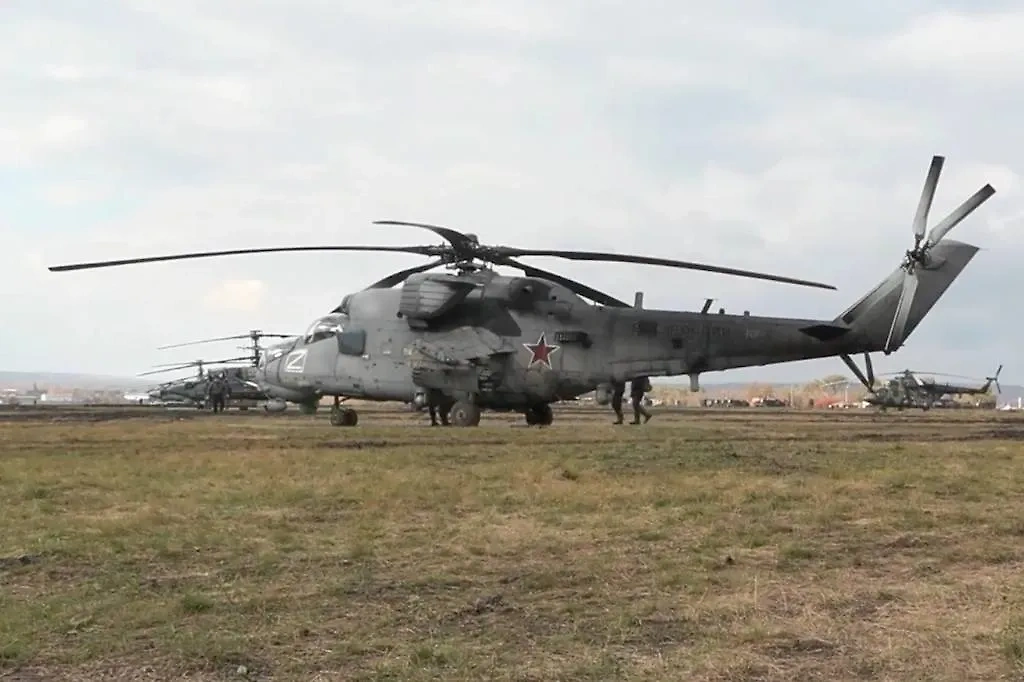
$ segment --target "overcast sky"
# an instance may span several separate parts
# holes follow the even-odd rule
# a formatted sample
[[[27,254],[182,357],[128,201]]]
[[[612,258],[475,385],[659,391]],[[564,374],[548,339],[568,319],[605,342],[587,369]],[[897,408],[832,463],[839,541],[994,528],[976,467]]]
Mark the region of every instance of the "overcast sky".
[[[377,218],[432,222],[479,234],[482,241],[537,248],[611,249],[742,267],[833,283],[835,292],[652,267],[531,260],[627,300],[643,289],[646,307],[698,309],[707,296],[729,311],[831,319],[892,270],[912,243],[911,221],[932,153],[948,156],[933,210],[933,224],[987,181],[998,193],[949,236],[984,248],[897,355],[875,361],[879,371],[909,368],[984,376],[1005,362],[1004,384],[1024,381],[1020,352],[1024,201],[1019,171],[1024,163],[1024,11],[1017,3],[976,0],[837,3],[817,0],[684,2],[571,0],[397,2],[385,0],[108,0],[104,2],[8,0],[0,5],[0,160],[1,368],[134,375],[157,363],[200,358],[200,350],[157,351],[159,345],[250,330],[297,333],[352,291],[422,258],[411,255],[296,254],[247,256],[51,274],[46,265],[197,250],[309,244],[437,243],[431,233],[369,224]],[[837,359],[708,375],[704,381],[808,379],[846,369]],[[237,354],[232,343],[200,348],[207,359]]]

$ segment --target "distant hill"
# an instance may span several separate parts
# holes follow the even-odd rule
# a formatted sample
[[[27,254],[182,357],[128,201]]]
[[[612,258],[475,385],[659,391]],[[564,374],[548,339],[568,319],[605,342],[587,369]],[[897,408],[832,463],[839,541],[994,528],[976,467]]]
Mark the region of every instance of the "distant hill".
[[[40,389],[53,387],[70,388],[77,388],[89,390],[100,390],[139,387],[148,386],[151,382],[141,378],[54,372],[22,372],[0,371],[0,388],[30,389],[35,383]]]

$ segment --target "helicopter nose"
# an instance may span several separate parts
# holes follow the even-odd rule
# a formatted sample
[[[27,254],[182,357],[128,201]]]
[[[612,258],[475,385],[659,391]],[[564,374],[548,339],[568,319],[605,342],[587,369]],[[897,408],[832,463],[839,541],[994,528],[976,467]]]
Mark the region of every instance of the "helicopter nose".
[[[148,392],[148,397],[151,399],[157,400],[161,398],[161,391],[157,390],[152,390]]]

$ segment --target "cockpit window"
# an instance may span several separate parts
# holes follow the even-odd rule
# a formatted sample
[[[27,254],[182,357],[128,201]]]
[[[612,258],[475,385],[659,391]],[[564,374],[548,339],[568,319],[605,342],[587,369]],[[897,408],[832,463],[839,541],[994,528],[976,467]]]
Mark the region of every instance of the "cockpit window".
[[[343,331],[348,321],[348,316],[340,313],[330,314],[319,319],[310,326],[304,338],[305,344],[311,344],[327,338],[335,336]]]

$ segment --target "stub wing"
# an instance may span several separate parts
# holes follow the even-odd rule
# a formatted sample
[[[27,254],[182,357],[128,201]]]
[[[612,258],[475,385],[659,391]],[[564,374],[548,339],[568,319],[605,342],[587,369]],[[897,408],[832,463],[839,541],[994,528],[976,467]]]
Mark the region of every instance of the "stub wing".
[[[422,338],[413,343],[413,349],[427,358],[446,365],[455,366],[484,360],[498,354],[514,353],[515,347],[504,338],[488,330],[469,326],[464,326],[451,331],[433,335],[428,339]]]

